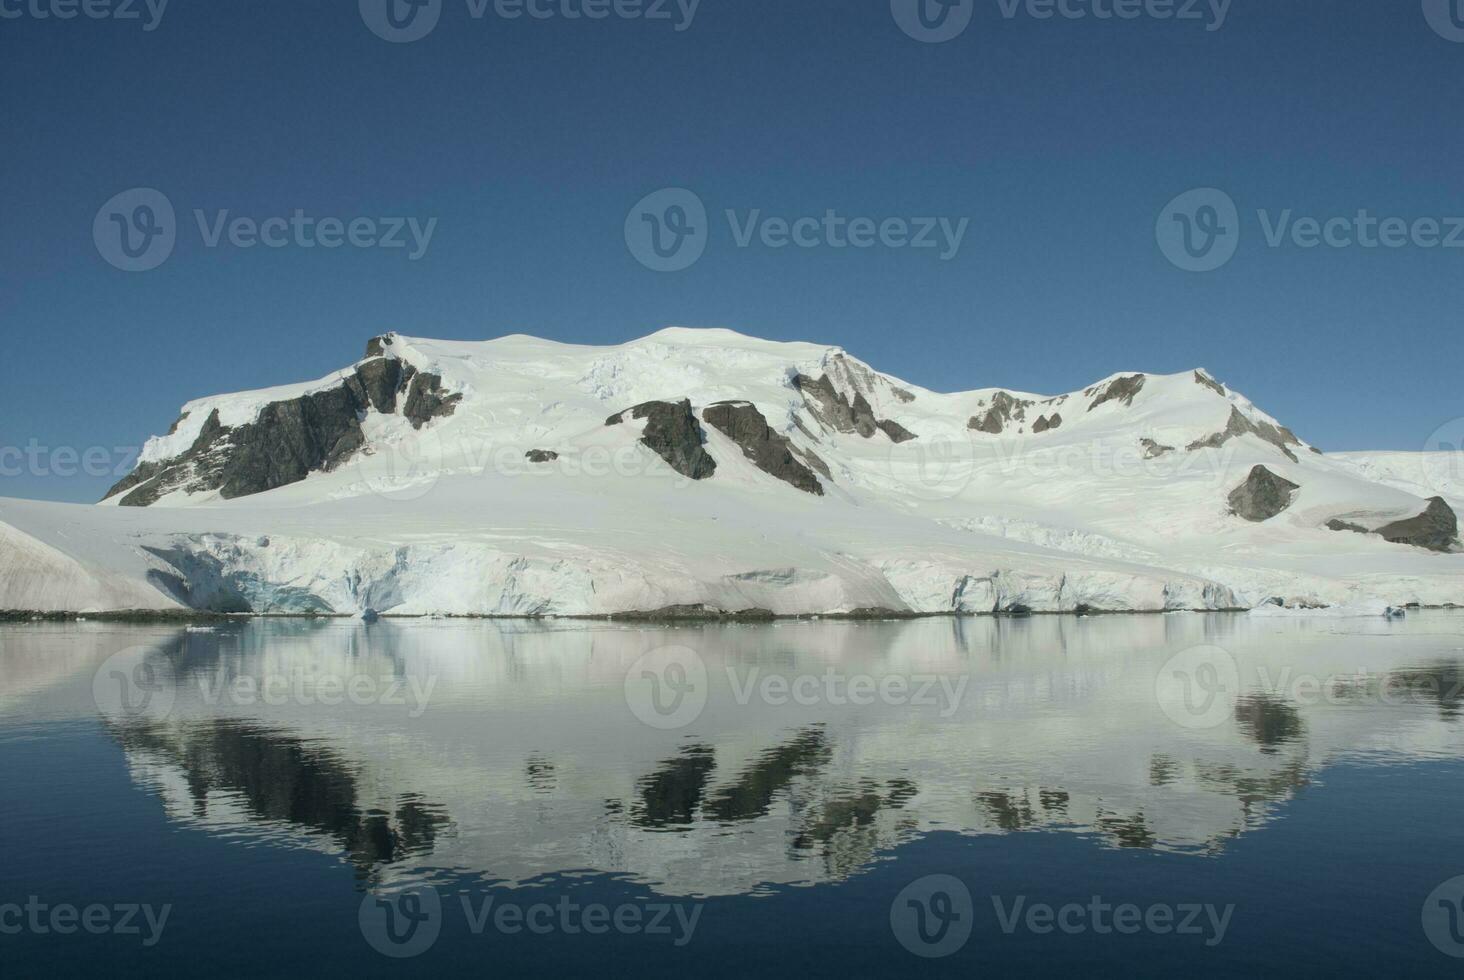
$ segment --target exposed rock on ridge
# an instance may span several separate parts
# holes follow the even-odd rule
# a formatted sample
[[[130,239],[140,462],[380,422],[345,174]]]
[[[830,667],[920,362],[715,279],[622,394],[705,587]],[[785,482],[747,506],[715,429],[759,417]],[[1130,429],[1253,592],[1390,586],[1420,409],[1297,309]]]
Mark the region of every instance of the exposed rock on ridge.
[[[1245,481],[1231,492],[1228,499],[1232,512],[1246,520],[1257,523],[1275,517],[1290,506],[1295,492],[1300,489],[1299,485],[1278,476],[1262,465],[1253,468]]]
[[[1141,446],[1144,450],[1144,459],[1154,459],[1174,451],[1174,447],[1162,444],[1151,438],[1144,437],[1139,440]]]
[[[1054,413],[1049,417],[1044,415],[1039,417],[1033,426],[1033,432],[1039,434],[1051,430],[1055,430],[1061,427],[1063,421],[1062,416],[1058,413]]]
[[[996,392],[992,400],[992,405],[982,417],[973,416],[968,422],[967,429],[993,434],[1001,434],[1009,422],[1026,422],[1026,409],[1036,403],[1031,401],[1019,399],[1004,391]]]
[[[856,391],[852,401],[836,387],[827,373],[814,380],[800,374],[793,377],[793,384],[803,395],[810,412],[824,425],[841,433],[856,433],[866,439],[873,437],[876,432],[883,432],[896,443],[907,441],[918,437],[893,421],[878,419],[864,394]]]
[[[1203,371],[1195,370],[1194,377],[1196,383],[1211,390],[1220,396],[1225,397],[1227,393],[1225,387],[1218,382]]]
[[[1427,510],[1416,517],[1392,523],[1377,529],[1375,533],[1392,543],[1406,544],[1439,552],[1449,552],[1459,547],[1457,515],[1441,497],[1429,498]]]
[[[769,427],[765,418],[755,406],[746,402],[720,402],[703,410],[703,420],[725,434],[739,445],[745,456],[761,470],[807,493],[822,497],[824,490],[811,469],[796,458],[790,440]]]
[[[1088,389],[1085,394],[1091,395],[1098,392],[1097,396],[1089,406],[1089,412],[1110,401],[1122,401],[1125,406],[1131,406],[1134,398],[1143,388],[1147,379],[1142,373],[1115,379],[1102,386]]]
[[[1255,435],[1276,447],[1294,463],[1299,459],[1289,447],[1302,445],[1301,441],[1288,429],[1265,422],[1253,422],[1232,405],[1226,428],[1222,431],[1192,442],[1185,448],[1190,451],[1207,448],[1220,448],[1231,439],[1247,434]]]
[[[1325,526],[1331,530],[1376,535],[1391,543],[1407,545],[1443,553],[1455,551],[1460,548],[1457,516],[1442,497],[1429,498],[1427,507],[1419,516],[1392,522],[1373,530],[1359,524],[1341,519],[1329,520]]]
[[[700,480],[713,476],[717,464],[703,446],[703,433],[692,410],[690,400],[684,399],[676,403],[660,401],[645,402],[610,417],[606,420],[606,426],[624,423],[626,415],[638,420],[647,419],[641,442],[655,452],[677,472],[693,480]]]
[[[366,445],[360,418],[369,410],[392,415],[402,402],[402,413],[417,430],[433,419],[453,414],[462,395],[444,391],[439,375],[416,371],[414,366],[390,356],[376,356],[364,361],[335,387],[264,405],[252,422],[235,427],[222,426],[217,409],[212,412],[189,449],[172,459],[143,463],[109,490],[104,500],[123,493],[122,506],[149,506],[168,493],[181,490],[195,493],[217,491],[225,500],[263,492],[303,480],[312,472],[333,470]],[[385,338],[374,338],[367,350],[382,349]]]

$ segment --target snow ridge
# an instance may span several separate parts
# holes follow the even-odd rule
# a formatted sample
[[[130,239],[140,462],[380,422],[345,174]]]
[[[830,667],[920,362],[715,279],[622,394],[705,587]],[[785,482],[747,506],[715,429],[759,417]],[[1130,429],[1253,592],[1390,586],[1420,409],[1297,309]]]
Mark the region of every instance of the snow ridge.
[[[267,490],[227,499],[178,484],[147,506],[79,507],[0,499],[0,610],[207,609],[234,611],[494,615],[603,615],[690,606],[728,613],[1002,613],[1219,609],[1300,597],[1316,603],[1464,604],[1464,554],[1387,541],[1366,531],[1423,515],[1436,495],[1455,508],[1462,498],[1456,454],[1322,454],[1205,370],[1166,375],[1119,371],[1080,391],[1047,396],[992,388],[940,394],[883,374],[838,346],[767,341],[730,331],[674,327],[616,346],[577,346],[517,334],[488,341],[444,341],[390,334],[373,339],[357,363],[314,381],[193,400],[169,433],[149,439],[142,463],[163,468],[188,453],[213,415],[224,428],[273,424],[278,405],[385,375],[432,378],[415,410],[368,408],[341,423],[352,439],[333,447],[329,464]],[[648,443],[644,422],[605,423],[650,401],[691,406],[676,430],[717,464],[677,473]],[[1229,512],[1228,496],[1258,467],[1299,488],[1276,516],[1252,524]],[[703,414],[723,401],[752,406],[766,420],[763,448],[751,455]],[[792,470],[819,484],[803,492],[777,475]],[[1340,520],[1365,532],[1332,530]]]

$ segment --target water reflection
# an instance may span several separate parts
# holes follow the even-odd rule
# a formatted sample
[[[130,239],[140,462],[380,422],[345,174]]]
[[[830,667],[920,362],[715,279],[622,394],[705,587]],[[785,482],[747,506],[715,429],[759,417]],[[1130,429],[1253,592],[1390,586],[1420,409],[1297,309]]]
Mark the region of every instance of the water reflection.
[[[110,734],[127,752],[135,772],[150,774],[152,779],[180,778],[190,806],[189,819],[207,826],[239,819],[258,825],[277,824],[321,838],[346,858],[363,879],[375,880],[378,866],[431,854],[440,834],[450,831],[450,819],[444,810],[411,791],[398,795],[387,809],[363,805],[355,771],[331,749],[271,729],[234,721],[204,721],[173,727],[140,720],[122,723],[104,722]]]
[[[794,734],[782,744],[763,752],[745,768],[737,779],[708,802],[704,812],[712,819],[722,821],[750,820],[767,814],[775,798],[786,790],[797,777],[814,777],[829,765],[832,755],[823,726],[814,726]]]
[[[1393,671],[1389,676],[1388,688],[1394,697],[1400,695],[1406,698],[1427,700],[1437,705],[1441,718],[1450,721],[1458,719],[1464,702],[1464,664],[1457,660],[1450,661],[1440,660],[1430,664]]]
[[[632,820],[637,826],[652,829],[674,826],[690,826],[700,807],[704,791],[715,765],[714,749],[704,745],[693,745],[684,749],[681,755],[660,764],[655,771],[642,778],[638,784],[639,798],[632,812]]]
[[[860,872],[907,841],[937,828],[970,834],[1077,833],[1101,846],[1222,855],[1227,842],[1264,825],[1315,787],[1319,773],[1341,758],[1384,764],[1463,756],[1464,616],[1438,612],[1391,624],[1255,620],[1237,615],[922,621],[884,624],[818,623],[667,629],[576,623],[419,623],[247,622],[204,633],[150,627],[47,625],[0,628],[0,729],[41,719],[93,718],[124,753],[132,777],[178,824],[244,842],[308,848],[337,855],[363,883],[390,882],[446,869],[512,883],[580,869],[624,874],[667,894],[746,894],[767,885],[837,880]],[[706,709],[683,729],[661,730],[641,722],[626,704],[626,670],[650,649],[690,646],[707,667]],[[1197,644],[1219,645],[1233,656],[1241,684],[1214,725],[1182,725],[1160,705],[1154,681],[1172,654]],[[132,646],[174,678],[165,713],[97,714],[90,681],[102,661]],[[829,696],[826,677],[904,680],[906,695],[858,703]],[[770,674],[810,697],[778,699],[754,693]],[[931,691],[961,691],[955,703],[909,697],[926,680]]]
[[[1262,753],[1272,755],[1278,754],[1280,746],[1304,740],[1304,727],[1297,709],[1279,697],[1270,694],[1250,693],[1241,697],[1235,704],[1235,717],[1241,732],[1257,743]]]

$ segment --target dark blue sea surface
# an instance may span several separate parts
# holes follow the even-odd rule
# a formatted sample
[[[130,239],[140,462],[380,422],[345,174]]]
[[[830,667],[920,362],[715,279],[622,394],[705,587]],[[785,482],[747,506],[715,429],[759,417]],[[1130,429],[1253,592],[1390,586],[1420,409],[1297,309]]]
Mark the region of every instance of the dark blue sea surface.
[[[79,622],[0,626],[0,975],[28,976],[384,976],[408,971],[506,976],[1284,976],[1456,975],[1464,959],[1464,613],[1415,611],[1402,620],[1214,615],[788,623],[680,628],[561,622],[251,620],[200,628]]]

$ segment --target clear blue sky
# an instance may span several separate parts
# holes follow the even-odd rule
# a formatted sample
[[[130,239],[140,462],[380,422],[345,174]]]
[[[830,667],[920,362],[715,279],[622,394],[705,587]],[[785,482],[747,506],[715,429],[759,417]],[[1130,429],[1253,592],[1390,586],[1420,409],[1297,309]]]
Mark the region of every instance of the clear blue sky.
[[[919,43],[897,28],[888,0],[702,0],[688,30],[669,20],[470,17],[468,0],[444,0],[436,29],[415,43],[389,44],[368,30],[354,0],[173,0],[153,31],[136,21],[35,18],[27,0],[0,0],[0,64],[6,98],[0,171],[0,317],[5,337],[0,447],[126,447],[166,428],[190,397],[315,377],[354,361],[375,332],[481,339],[519,331],[571,342],[617,343],[671,324],[727,327],[763,337],[837,343],[883,370],[937,390],[995,386],[1064,392],[1118,370],[1175,371],[1203,365],[1324,449],[1419,448],[1440,424],[1460,415],[1464,249],[1267,248],[1255,211],[1438,218],[1464,214],[1464,47],[1431,30],[1417,0],[1234,0],[1219,31],[1194,21],[1004,18],[999,0],[975,0],[970,28],[946,44]],[[788,216],[969,218],[965,241],[949,262],[928,250],[736,247],[724,209]],[[236,215],[437,218],[429,250],[415,262],[402,249],[206,248],[192,210]],[[1167,201],[1195,187],[1224,188],[1240,208],[1241,242],[1233,261],[1213,273],[1181,272],[1157,248],[1154,225]],[[626,214],[644,194],[676,186],[694,189],[712,215],[705,256],[684,272],[653,273],[625,245]],[[177,247],[158,269],[128,274],[104,261],[93,241],[93,219],[111,196],[135,186],[160,189],[178,211]],[[0,495],[94,501],[110,477],[0,476]]]

